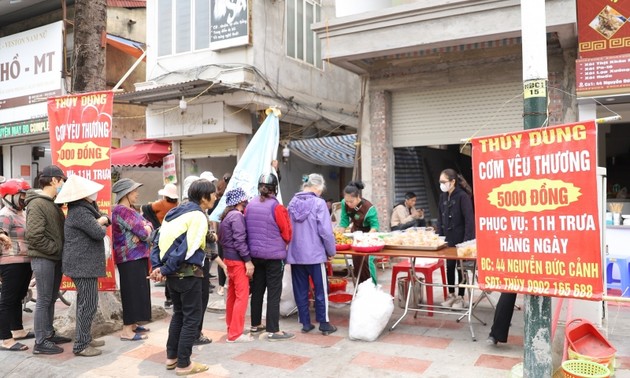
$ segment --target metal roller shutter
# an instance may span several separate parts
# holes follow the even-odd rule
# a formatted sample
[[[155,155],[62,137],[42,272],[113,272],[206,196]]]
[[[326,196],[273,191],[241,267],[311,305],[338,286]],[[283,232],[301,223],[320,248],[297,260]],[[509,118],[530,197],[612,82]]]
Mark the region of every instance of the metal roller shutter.
[[[505,82],[465,84],[444,88],[440,87],[397,91],[392,91],[392,111],[393,147],[406,147],[451,144],[459,144],[461,140],[467,138],[522,130],[523,126],[522,114],[523,110],[522,91],[522,82],[505,81]]]
[[[180,145],[180,156],[184,159],[188,159],[210,157],[218,157],[237,156],[237,137],[233,135],[213,138],[197,138],[181,140]]]

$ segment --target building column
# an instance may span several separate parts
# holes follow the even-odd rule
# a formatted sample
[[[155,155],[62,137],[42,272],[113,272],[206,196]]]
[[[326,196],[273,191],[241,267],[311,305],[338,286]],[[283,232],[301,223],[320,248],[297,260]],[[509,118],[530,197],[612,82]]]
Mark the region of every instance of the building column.
[[[389,231],[390,216],[393,205],[394,187],[394,157],[392,141],[392,130],[391,119],[392,97],[389,91],[369,91],[369,123],[364,129],[369,139],[369,147],[362,146],[370,149],[369,160],[363,160],[363,172],[369,171],[370,177],[364,176],[367,191],[366,198],[371,201],[378,211],[380,231]]]

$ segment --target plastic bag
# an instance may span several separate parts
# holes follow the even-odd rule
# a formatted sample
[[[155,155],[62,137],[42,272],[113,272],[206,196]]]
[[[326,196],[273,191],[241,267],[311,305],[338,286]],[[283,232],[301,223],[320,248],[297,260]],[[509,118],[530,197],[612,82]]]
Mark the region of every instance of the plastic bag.
[[[280,299],[279,310],[281,316],[289,316],[296,311],[297,306],[295,300],[293,292],[291,270],[291,266],[287,264],[284,266],[284,270],[282,282],[282,293]]]
[[[370,278],[359,285],[357,294],[351,304],[349,328],[349,339],[354,340],[375,341],[386,327],[392,314],[394,309],[393,298],[382,290],[381,286],[375,286]]]

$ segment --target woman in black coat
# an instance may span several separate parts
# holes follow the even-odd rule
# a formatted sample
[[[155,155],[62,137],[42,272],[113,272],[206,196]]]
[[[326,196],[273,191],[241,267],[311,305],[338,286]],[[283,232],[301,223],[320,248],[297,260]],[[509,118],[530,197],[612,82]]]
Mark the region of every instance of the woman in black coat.
[[[91,325],[98,306],[98,277],[104,277],[106,273],[105,268],[105,256],[104,239],[106,235],[106,228],[110,223],[109,218],[100,213],[96,204],[96,197],[103,185],[73,174],[68,179],[54,201],[59,204],[68,203],[67,217],[64,226],[64,245],[62,259],[62,267],[63,273],[72,279],[76,287],[77,292],[76,315],[76,335],[73,350],[75,355],[88,357],[100,355],[101,351],[95,347],[104,345],[103,340],[92,340],[91,333]]]
[[[440,235],[445,236],[449,247],[454,247],[455,245],[475,238],[475,224],[473,207],[472,202],[472,191],[470,187],[462,176],[452,169],[446,169],[441,173],[439,181],[442,193],[439,198],[438,209],[437,231]],[[445,307],[451,307],[455,309],[462,309],[464,306],[464,298],[465,288],[459,288],[457,296],[455,296],[455,287],[448,287],[449,293],[449,298],[440,304]],[[448,285],[455,285],[455,272],[457,269],[458,277],[458,282],[462,283],[462,276],[461,272],[457,267],[457,260],[447,260],[447,281]]]

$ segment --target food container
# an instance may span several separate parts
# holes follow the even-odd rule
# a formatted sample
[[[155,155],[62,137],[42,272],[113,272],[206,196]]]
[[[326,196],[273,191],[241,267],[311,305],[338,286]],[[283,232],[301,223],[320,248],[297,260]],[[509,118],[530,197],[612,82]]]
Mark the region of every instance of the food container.
[[[336,251],[343,251],[350,250],[351,248],[351,244],[336,244]]]
[[[328,279],[329,287],[329,293],[334,293],[340,291],[340,292],[344,292],[346,291],[347,283],[348,283],[346,279],[342,278],[333,277],[329,277]]]
[[[370,246],[366,247],[358,246],[353,245],[351,249],[357,252],[369,253],[374,252],[378,252],[384,249],[385,245],[375,246]]]
[[[474,258],[477,256],[477,250],[476,241],[474,238],[473,240],[467,241],[456,245],[457,250],[457,254],[459,257]]]

